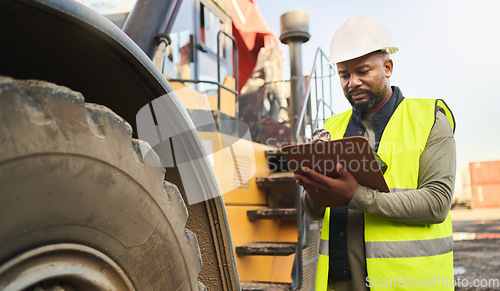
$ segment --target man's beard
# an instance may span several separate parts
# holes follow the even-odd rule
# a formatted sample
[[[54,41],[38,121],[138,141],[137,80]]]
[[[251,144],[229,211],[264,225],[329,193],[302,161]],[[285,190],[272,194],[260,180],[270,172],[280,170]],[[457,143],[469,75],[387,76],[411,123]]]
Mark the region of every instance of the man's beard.
[[[354,109],[362,112],[370,110],[372,108],[382,100],[385,95],[386,90],[382,89],[377,92],[371,91],[373,90],[363,89],[355,89],[348,92],[347,97],[348,100]],[[352,95],[355,94],[360,94],[358,93],[363,93],[368,95],[369,98],[367,102],[360,104],[355,104],[353,100],[352,99]]]

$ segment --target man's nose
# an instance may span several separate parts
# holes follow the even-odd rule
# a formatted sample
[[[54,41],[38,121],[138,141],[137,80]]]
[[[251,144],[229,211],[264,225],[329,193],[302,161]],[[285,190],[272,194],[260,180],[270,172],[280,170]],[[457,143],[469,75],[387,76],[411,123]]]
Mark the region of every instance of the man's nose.
[[[355,74],[351,74],[348,86],[350,88],[354,88],[359,87],[362,83],[359,77]]]

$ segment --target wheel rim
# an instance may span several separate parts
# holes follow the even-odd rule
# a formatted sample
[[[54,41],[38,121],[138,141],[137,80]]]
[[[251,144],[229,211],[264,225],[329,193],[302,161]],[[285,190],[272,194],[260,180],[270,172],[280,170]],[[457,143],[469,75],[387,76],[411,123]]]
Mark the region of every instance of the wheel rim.
[[[14,290],[23,290],[30,287],[34,287],[43,285],[58,286],[65,290],[61,285],[69,286],[69,289],[80,290],[135,290],[125,273],[116,263],[103,253],[86,246],[75,244],[55,244],[41,247],[28,251],[12,259],[0,267],[0,289],[5,291]]]

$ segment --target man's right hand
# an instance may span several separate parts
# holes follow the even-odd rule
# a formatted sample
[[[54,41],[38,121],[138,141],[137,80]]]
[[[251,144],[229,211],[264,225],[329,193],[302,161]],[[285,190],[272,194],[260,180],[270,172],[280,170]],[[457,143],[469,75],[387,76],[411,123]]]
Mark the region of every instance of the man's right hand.
[[[347,205],[353,196],[357,189],[358,183],[352,174],[347,171],[343,165],[339,163],[337,166],[337,171],[341,176],[338,178],[330,178],[311,169],[307,168],[303,168],[303,173],[294,175],[294,178],[297,179],[296,183],[304,187],[311,198],[317,205],[328,207],[341,207]]]

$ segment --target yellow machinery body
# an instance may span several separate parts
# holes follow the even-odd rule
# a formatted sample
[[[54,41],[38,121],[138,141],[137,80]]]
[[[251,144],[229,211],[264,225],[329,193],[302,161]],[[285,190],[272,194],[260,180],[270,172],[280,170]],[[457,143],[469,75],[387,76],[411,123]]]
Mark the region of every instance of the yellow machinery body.
[[[251,242],[293,242],[297,240],[297,219],[259,220],[251,221],[246,212],[259,209],[268,208],[268,194],[265,188],[258,187],[256,177],[268,177],[271,173],[265,152],[275,150],[277,148],[215,131],[209,132],[199,132],[199,133],[211,162],[224,199],[232,240],[234,247]],[[291,282],[291,272],[294,259],[294,254],[287,256],[235,256],[240,281],[256,281]],[[217,111],[217,95],[207,96],[176,82],[170,82],[184,106],[188,109]],[[234,95],[222,89],[221,100],[221,112],[234,116]],[[232,81],[228,81],[224,83],[231,85]]]

